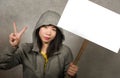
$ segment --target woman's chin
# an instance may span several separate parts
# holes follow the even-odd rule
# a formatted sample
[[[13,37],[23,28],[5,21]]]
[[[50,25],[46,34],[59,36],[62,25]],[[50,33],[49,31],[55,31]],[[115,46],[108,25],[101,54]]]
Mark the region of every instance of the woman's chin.
[[[48,44],[51,42],[49,41],[43,41],[43,43]]]

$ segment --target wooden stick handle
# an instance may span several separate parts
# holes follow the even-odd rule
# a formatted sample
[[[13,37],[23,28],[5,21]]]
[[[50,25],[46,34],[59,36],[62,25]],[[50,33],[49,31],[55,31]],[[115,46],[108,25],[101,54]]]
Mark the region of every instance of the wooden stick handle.
[[[76,57],[74,61],[73,60],[73,64],[75,64],[76,65],[80,59],[81,56],[87,46],[88,42],[88,40],[84,39],[84,40],[80,49],[79,52]]]

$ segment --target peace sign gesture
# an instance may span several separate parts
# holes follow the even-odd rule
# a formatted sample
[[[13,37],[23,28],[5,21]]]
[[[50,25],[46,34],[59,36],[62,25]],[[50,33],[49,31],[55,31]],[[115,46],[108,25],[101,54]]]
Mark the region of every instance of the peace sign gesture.
[[[19,45],[21,37],[26,30],[27,28],[27,26],[26,26],[19,32],[17,32],[17,27],[15,22],[13,22],[14,33],[11,33],[9,36],[9,41],[12,46],[15,47]]]

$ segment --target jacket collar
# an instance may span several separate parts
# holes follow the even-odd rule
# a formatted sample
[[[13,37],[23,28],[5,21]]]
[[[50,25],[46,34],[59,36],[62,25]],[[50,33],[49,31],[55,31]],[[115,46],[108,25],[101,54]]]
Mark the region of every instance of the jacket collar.
[[[32,51],[38,53],[39,53],[39,49],[36,42],[35,44],[34,42]]]

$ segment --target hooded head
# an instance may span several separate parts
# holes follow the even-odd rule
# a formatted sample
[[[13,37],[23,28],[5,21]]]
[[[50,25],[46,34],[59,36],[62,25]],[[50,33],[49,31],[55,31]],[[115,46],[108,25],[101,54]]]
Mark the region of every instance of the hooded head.
[[[61,46],[64,39],[64,34],[63,36],[62,29],[58,27],[57,28],[57,24],[60,18],[60,16],[57,12],[48,10],[49,11],[44,12],[40,17],[35,27],[35,29],[33,33],[33,42],[34,46],[33,44],[33,50],[38,52],[39,51],[41,50],[42,44],[41,37],[40,39],[39,32],[40,28],[44,26],[54,26],[56,29],[56,34],[55,38],[51,41],[47,50],[47,55],[49,56],[53,54],[53,53],[58,51],[60,47]]]

